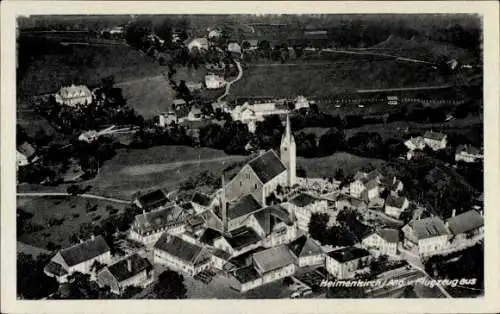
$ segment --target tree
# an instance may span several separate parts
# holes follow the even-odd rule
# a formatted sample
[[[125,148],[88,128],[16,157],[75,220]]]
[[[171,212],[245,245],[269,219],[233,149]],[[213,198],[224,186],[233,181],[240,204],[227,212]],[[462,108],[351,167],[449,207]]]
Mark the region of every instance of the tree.
[[[297,177],[304,178],[308,177],[307,176],[307,173],[305,169],[303,167],[299,166],[298,166],[296,170],[296,173]]]
[[[157,36],[161,38],[165,41],[164,43],[166,46],[170,46],[171,44],[173,31],[173,27],[171,22],[169,18],[164,18],[162,22],[158,25],[156,25],[154,29]]]
[[[345,178],[344,172],[343,172],[342,168],[338,168],[336,171],[334,176],[336,180],[341,181],[343,181]]]
[[[308,226],[308,230],[311,237],[314,239],[318,240],[321,244],[326,244],[327,240],[326,231],[327,231],[327,227],[330,217],[328,214],[324,213],[313,213],[311,216]]]
[[[50,256],[44,255],[39,255],[36,259],[29,255],[22,253],[17,254],[17,295],[25,299],[40,299],[48,296],[57,291],[58,285],[57,281],[53,278],[45,275],[44,270],[45,265],[48,263]]]
[[[182,275],[174,271],[170,270],[166,270],[158,276],[158,281],[154,287],[154,291],[158,299],[185,299],[187,296],[187,290],[184,284],[184,279]]]

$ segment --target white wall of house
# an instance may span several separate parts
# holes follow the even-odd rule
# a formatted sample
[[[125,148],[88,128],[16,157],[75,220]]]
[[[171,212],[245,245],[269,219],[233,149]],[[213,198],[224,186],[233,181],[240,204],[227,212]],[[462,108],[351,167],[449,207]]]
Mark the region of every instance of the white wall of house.
[[[356,270],[360,269],[359,267],[361,262],[362,268],[369,263],[371,258],[368,256],[346,262],[342,263],[339,262],[326,254],[325,260],[326,268],[329,273],[339,279],[343,279],[348,278],[352,276]]]
[[[447,143],[447,139],[445,136],[443,139],[439,140],[432,139],[428,138],[424,138],[425,144],[434,150],[440,150],[446,148]]]
[[[282,205],[288,210],[292,211],[297,219],[297,225],[300,230],[308,231],[308,226],[312,213],[326,213],[331,214],[332,211],[328,211],[328,204],[327,200],[323,200],[317,199],[316,201],[306,206],[302,207],[297,206],[289,202]]]
[[[374,250],[381,255],[397,256],[397,243],[388,242],[378,235],[374,233],[367,237],[363,239],[361,245],[366,249],[371,251]]]
[[[289,276],[293,275],[295,271],[295,264],[291,264],[281,268],[264,274],[262,278],[262,283],[264,284],[276,281],[286,277]]]
[[[76,265],[72,266],[67,270],[70,274],[77,271],[85,274],[89,274],[91,273],[90,269],[94,262],[97,261],[102,264],[110,264],[111,262],[111,255],[110,251],[109,251],[102,254],[100,255],[88,260]]]
[[[441,253],[446,251],[449,247],[448,235],[443,235],[434,237],[418,240],[418,250],[420,255],[428,257],[429,256],[441,254]]]
[[[208,259],[205,263],[195,266],[194,265],[176,257],[162,250],[154,249],[154,264],[164,265],[175,270],[179,271],[192,276],[202,271],[210,268],[211,264],[211,259]]]
[[[356,181],[350,183],[349,187],[349,191],[350,195],[355,196],[353,197],[359,198],[364,190],[365,188],[365,186],[360,180],[356,180]]]
[[[324,264],[325,260],[325,255],[323,254],[315,254],[317,255],[313,255],[301,257],[298,259],[298,263],[299,267],[311,266],[314,265],[320,265]]]

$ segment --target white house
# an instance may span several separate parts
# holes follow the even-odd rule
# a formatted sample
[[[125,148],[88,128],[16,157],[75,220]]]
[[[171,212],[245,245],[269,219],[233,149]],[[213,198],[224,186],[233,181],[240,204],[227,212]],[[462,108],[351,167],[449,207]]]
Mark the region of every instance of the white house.
[[[474,245],[479,241],[484,239],[484,218],[477,210],[470,210],[455,216],[455,212],[454,210],[452,216],[446,220],[446,225],[451,233],[450,242],[451,246],[458,249]]]
[[[350,195],[356,198],[360,198],[368,202],[374,199],[379,197],[380,193],[379,185],[383,177],[378,170],[374,170],[368,173],[362,172],[355,173],[357,174],[354,177],[354,181],[350,183],[349,188]]]
[[[166,113],[161,113],[159,116],[159,126],[162,127],[167,127],[173,124],[177,124],[179,122],[176,114],[174,113],[176,112],[170,112]]]
[[[262,238],[262,245],[265,247],[271,247],[288,243],[297,237],[297,229],[293,215],[280,205],[272,205],[274,206],[269,206],[249,216],[244,223],[246,225],[253,228]]]
[[[18,146],[16,152],[16,162],[17,168],[26,166],[37,159],[35,152],[36,154],[36,152],[32,145],[26,142],[24,142],[24,143]]]
[[[196,48],[199,50],[208,50],[209,46],[209,44],[207,38],[195,38],[188,42],[187,47],[189,50],[190,51],[191,51]]]
[[[64,282],[67,281],[67,276],[75,272],[79,272],[90,275],[92,266],[96,262],[103,264],[107,264],[111,263],[111,255],[109,246],[101,235],[96,237],[92,236],[92,238],[86,241],[61,250],[56,254],[44,268],[44,272],[47,276],[54,277],[60,282]]]
[[[240,255],[252,250],[258,247],[262,246],[262,238],[253,228],[249,227],[243,225],[213,240],[213,247],[219,249],[228,253],[232,257]]]
[[[55,100],[58,104],[65,105],[70,107],[83,106],[87,106],[92,103],[92,93],[87,86],[81,85],[75,86],[73,83],[71,86],[65,87],[61,87],[59,91],[55,95]]]
[[[308,100],[303,96],[298,96],[295,100],[295,110],[303,109],[304,108],[308,109],[310,104]]]
[[[424,140],[426,145],[428,146],[433,150],[440,150],[446,148],[447,142],[447,135],[442,133],[430,131],[426,131],[424,135]]]
[[[413,220],[403,227],[402,230],[404,234],[404,239],[403,246],[415,253],[423,257],[431,257],[429,256],[440,254],[446,251],[449,247],[449,237],[450,233],[446,227],[444,222],[438,216],[434,216],[418,220]]]
[[[216,202],[216,199],[209,196],[205,194],[198,192],[196,192],[193,196],[191,202],[196,214],[197,213],[198,214],[211,209],[215,206]]]
[[[406,141],[404,143],[406,147],[410,150],[422,150],[425,148],[426,144],[424,139],[422,136],[418,136],[416,137],[412,137]]]
[[[325,259],[325,264],[327,272],[332,275],[338,279],[344,279],[348,278],[353,277],[356,271],[368,266],[371,260],[370,252],[364,249],[355,247],[347,247],[341,249],[332,251],[326,254]]]
[[[224,87],[226,84],[226,82],[223,76],[218,75],[211,73],[210,73],[205,76],[205,85],[207,89],[218,89]]]
[[[284,207],[296,217],[297,221],[297,225],[299,229],[306,231],[308,230],[308,225],[311,217],[313,213],[326,213],[330,214],[330,211],[328,209],[328,204],[327,200],[317,198],[305,193],[301,193],[287,202],[282,204],[283,208]]]
[[[228,52],[233,53],[241,54],[242,51],[240,46],[239,44],[235,42],[230,42],[232,43],[229,43],[227,48]]]
[[[389,195],[386,200],[385,203],[385,212],[386,214],[395,218],[399,218],[399,217],[403,211],[407,209],[409,206],[409,202],[407,198],[401,196]]]
[[[371,251],[374,251],[376,255],[380,255],[397,256],[397,248],[399,241],[399,231],[395,229],[381,229],[372,232],[368,234],[363,238],[361,243],[364,248]]]
[[[455,161],[460,162],[458,161],[462,161],[470,163],[478,161],[483,159],[483,156],[480,150],[470,145],[459,145],[456,150],[455,157]]]
[[[164,265],[172,269],[192,276],[211,267],[211,256],[208,250],[202,246],[189,242],[179,237],[165,233],[164,233],[154,245],[154,263],[157,264]]]
[[[104,267],[97,275],[97,282],[101,288],[102,287],[106,286],[110,287],[111,292],[119,295],[123,293],[128,286],[135,286],[144,288],[154,282],[154,270],[148,259],[142,257],[136,253],[135,253],[111,265]]]
[[[325,260],[325,254],[320,244],[311,238],[303,235],[287,245],[295,260],[295,264],[299,267],[302,267],[316,265],[323,265]]]

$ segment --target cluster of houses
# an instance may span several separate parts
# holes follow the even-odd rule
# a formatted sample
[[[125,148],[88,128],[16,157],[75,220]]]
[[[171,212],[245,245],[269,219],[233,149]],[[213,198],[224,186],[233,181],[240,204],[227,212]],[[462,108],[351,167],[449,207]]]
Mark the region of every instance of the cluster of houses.
[[[93,95],[91,91],[87,86],[83,85],[75,85],[73,84],[69,86],[61,87],[59,90],[54,96],[56,103],[61,105],[70,107],[87,106],[91,104],[93,99]]]

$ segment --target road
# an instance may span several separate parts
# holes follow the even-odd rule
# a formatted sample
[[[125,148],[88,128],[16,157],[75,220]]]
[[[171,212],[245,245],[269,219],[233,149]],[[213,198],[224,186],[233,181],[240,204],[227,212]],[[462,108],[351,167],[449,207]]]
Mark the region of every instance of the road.
[[[346,54],[363,55],[376,56],[393,58],[400,61],[405,61],[415,63],[420,63],[432,65],[433,63],[428,61],[411,58],[406,57],[402,56],[387,54],[383,53],[365,52],[361,52],[345,50],[329,49],[322,49],[321,52],[326,52],[337,53]]]
[[[227,82],[225,92],[224,94],[217,98],[217,102],[218,102],[225,98],[229,93],[231,85],[241,79],[243,74],[243,70],[239,61],[233,60],[236,64],[238,69],[238,73],[237,77],[233,80],[229,82]]]
[[[71,194],[63,192],[30,192],[26,193],[19,193],[15,194],[18,196],[27,197],[33,197],[54,196],[72,196]],[[78,194],[77,197],[92,199],[104,200],[116,203],[125,204],[130,204],[130,201],[120,199],[104,197],[102,196],[92,194],[88,194],[84,193],[86,194]]]

